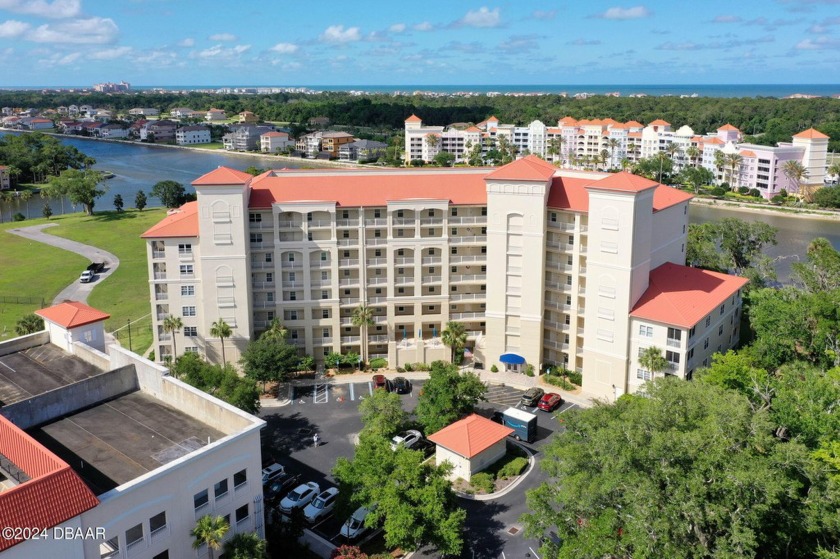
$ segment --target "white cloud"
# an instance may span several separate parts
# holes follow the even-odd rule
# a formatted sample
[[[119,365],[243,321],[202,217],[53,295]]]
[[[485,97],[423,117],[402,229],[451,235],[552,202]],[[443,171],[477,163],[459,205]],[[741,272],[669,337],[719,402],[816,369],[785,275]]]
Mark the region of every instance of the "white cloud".
[[[121,47],[117,47],[105,50],[98,51],[87,55],[87,58],[97,60],[111,60],[122,57],[132,52],[132,47],[128,46],[123,46]]]
[[[231,42],[237,40],[237,36],[229,33],[220,33],[209,36],[209,39],[213,41]]]
[[[711,21],[714,23],[734,23],[741,22],[742,18],[738,16],[732,15],[721,15],[716,17]]]
[[[531,34],[533,35],[518,35],[509,37],[508,40],[499,45],[499,50],[510,52],[525,52],[537,49],[539,45],[538,41],[539,36]]]
[[[430,22],[426,21],[418,24],[416,24],[412,27],[415,31],[419,31],[424,32],[433,30],[433,26]]]
[[[81,13],[81,4],[80,0],[54,0],[52,3],[44,0],[0,0],[0,9],[9,11],[15,13],[25,14],[58,19],[76,17]]]
[[[45,24],[38,27],[26,35],[26,39],[34,42],[47,43],[90,44],[106,44],[114,41],[119,31],[117,26],[112,19],[107,18],[91,17],[93,18],[69,20],[54,24]]]
[[[195,44],[195,40],[192,38],[185,38],[177,43],[177,46],[182,47],[193,47]]]
[[[623,20],[636,19],[650,16],[651,14],[650,10],[643,6],[636,6],[630,8],[614,7],[610,8],[603,13],[595,17],[613,20]]]
[[[543,10],[537,10],[532,13],[532,18],[540,20],[553,20],[557,14],[556,10],[545,11]]]
[[[298,45],[290,43],[278,43],[268,50],[282,54],[291,54],[297,52],[299,49]]]
[[[346,43],[359,41],[361,38],[360,29],[357,27],[352,27],[345,29],[343,25],[334,25],[328,27],[321,36],[321,40],[324,42],[333,43]]]
[[[477,10],[468,11],[466,15],[458,22],[460,25],[481,28],[490,28],[499,26],[501,22],[500,13],[500,9],[496,8],[492,10],[486,7],[482,7]]]
[[[840,49],[840,39],[833,38],[825,36],[822,36],[815,39],[806,39],[798,43],[795,47],[798,50],[823,50]]]
[[[237,58],[246,52],[251,48],[251,45],[238,45],[233,47],[227,48],[220,44],[219,44],[203,50],[195,54],[196,57],[206,59],[232,59]]]
[[[0,38],[14,38],[20,36],[32,27],[27,23],[14,20],[9,20],[0,24]]]
[[[407,26],[403,23],[397,23],[399,24],[394,24],[389,27],[389,31],[395,33],[401,33],[405,31]]]
[[[580,46],[587,46],[600,45],[602,41],[592,39],[592,40],[581,38],[566,43],[567,45]]]

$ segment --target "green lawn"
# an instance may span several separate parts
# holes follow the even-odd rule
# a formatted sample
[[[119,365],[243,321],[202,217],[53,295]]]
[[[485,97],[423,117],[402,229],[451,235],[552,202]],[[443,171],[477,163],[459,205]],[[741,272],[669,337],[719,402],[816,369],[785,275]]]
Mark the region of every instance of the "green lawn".
[[[224,145],[223,142],[212,142],[205,144],[197,144],[191,147],[202,149],[212,150],[216,150],[223,149]]]
[[[92,216],[77,214],[54,217],[51,221],[59,225],[46,230],[50,233],[104,249],[116,255],[120,260],[120,266],[115,273],[95,287],[88,301],[91,306],[109,313],[112,317],[106,324],[106,330],[113,331],[126,325],[128,319],[132,319],[132,348],[140,354],[152,344],[150,320],[144,317],[150,313],[149,290],[145,242],[138,236],[165,216],[163,208],[142,211],[130,210],[120,214],[113,212],[98,212]],[[13,227],[45,223],[44,218],[20,223],[0,225],[0,242],[2,242],[4,267],[0,279],[0,295],[22,295],[46,299],[48,304],[67,285],[76,280],[88,262],[79,255],[10,235],[6,230]],[[11,313],[0,310],[0,334],[10,324],[12,332],[18,317],[10,317]],[[127,336],[119,336],[122,343],[127,346]],[[119,333],[124,335],[128,332],[123,328]]]

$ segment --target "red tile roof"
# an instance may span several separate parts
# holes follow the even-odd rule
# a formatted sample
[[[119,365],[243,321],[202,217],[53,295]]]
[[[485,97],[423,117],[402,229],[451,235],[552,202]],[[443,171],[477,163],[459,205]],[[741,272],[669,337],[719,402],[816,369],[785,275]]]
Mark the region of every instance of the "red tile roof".
[[[422,122],[422,119],[413,114],[407,118],[406,117],[405,122]]]
[[[658,183],[649,179],[624,171],[610,175],[603,179],[589,183],[588,188],[630,192],[639,192],[657,187]]]
[[[252,175],[229,167],[219,166],[218,168],[200,177],[191,183],[195,186],[234,185],[245,185],[252,177]]]
[[[577,120],[572,117],[568,116],[566,116],[559,120],[558,121],[558,126],[573,126],[577,124]]]
[[[670,123],[661,119],[657,119],[652,122],[649,123],[649,126],[670,126]]]
[[[662,185],[659,185],[654,193],[653,206],[653,212],[660,211],[667,208],[692,199],[693,195],[678,189]]]
[[[741,156],[747,158],[752,158],[756,157],[756,156],[755,152],[748,150],[741,150],[740,153]]]
[[[48,529],[58,525],[98,505],[98,499],[68,465],[4,417],[0,415],[0,452],[28,476],[29,480],[0,493],[0,509],[5,526]],[[0,538],[0,552],[17,544],[19,540]]]
[[[740,132],[740,130],[736,127],[728,123],[716,129],[719,131],[736,131]]]
[[[635,121],[629,121],[624,125],[630,128],[630,127],[635,128],[642,128],[645,126],[640,123],[641,122]]]
[[[193,201],[183,205],[178,209],[169,211],[167,217],[162,220],[142,234],[140,238],[161,238],[184,237],[197,237],[199,232],[197,211],[198,207],[198,201]]]
[[[261,137],[288,137],[289,133],[272,131],[273,132],[268,132],[261,134]]]
[[[704,140],[704,143],[709,144],[723,144],[726,142],[716,137],[715,137],[708,139]]]
[[[685,328],[693,327],[728,299],[748,282],[746,278],[689,267],[671,263],[666,263],[651,271],[649,287],[636,304],[630,314],[634,317]]]
[[[486,176],[488,180],[539,181],[544,182],[550,178],[558,171],[557,167],[534,155],[530,155],[503,166]]]
[[[513,429],[503,426],[476,414],[473,414],[448,426],[427,437],[432,442],[464,457],[470,459],[502,440],[513,433]]]
[[[69,301],[43,309],[34,311],[36,314],[49,321],[65,328],[73,328],[109,319],[110,315],[93,308],[80,302]]]
[[[826,139],[830,137],[820,132],[813,128],[809,128],[809,129],[794,135],[793,138],[818,139]]]
[[[547,203],[547,208],[569,210],[584,213],[588,212],[589,197],[587,186],[598,184],[605,179],[589,178],[555,177],[553,180]],[[658,185],[654,193],[653,204],[653,211],[657,212],[689,200],[694,196],[681,190],[662,185]]]

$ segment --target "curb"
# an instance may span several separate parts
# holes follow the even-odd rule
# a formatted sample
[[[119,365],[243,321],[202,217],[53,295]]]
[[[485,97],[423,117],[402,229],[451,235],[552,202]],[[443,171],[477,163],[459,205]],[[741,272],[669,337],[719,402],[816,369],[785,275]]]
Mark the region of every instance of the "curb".
[[[528,459],[529,465],[527,470],[517,478],[518,479],[503,489],[497,492],[485,495],[471,495],[459,492],[455,492],[456,496],[465,500],[482,501],[491,501],[495,499],[503,497],[514,489],[526,478],[532,473],[536,463],[534,454],[531,450],[520,443],[512,440],[509,442],[519,447],[528,453]]]

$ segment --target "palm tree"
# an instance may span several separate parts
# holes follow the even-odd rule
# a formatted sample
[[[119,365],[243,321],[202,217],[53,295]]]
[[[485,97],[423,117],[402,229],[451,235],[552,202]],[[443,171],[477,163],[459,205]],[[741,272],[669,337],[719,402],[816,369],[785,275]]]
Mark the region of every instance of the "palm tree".
[[[362,359],[364,362],[368,362],[368,328],[374,325],[374,321],[373,317],[374,313],[374,308],[365,305],[361,305],[354,309],[352,313],[351,321],[353,325],[360,328],[361,341]]]
[[[24,190],[19,192],[18,199],[26,202],[26,217],[29,218],[29,200],[33,197],[33,192],[29,190]]]
[[[697,146],[691,145],[685,150],[685,154],[696,168],[697,162],[700,157],[701,157],[702,153]]]
[[[807,168],[799,161],[795,160],[789,160],[784,163],[782,171],[787,178],[795,187],[796,192],[802,195],[806,198],[810,199],[810,192],[804,193],[800,191],[801,181],[808,177],[809,173]]]
[[[261,538],[254,532],[240,533],[235,535],[228,541],[224,545],[225,557],[229,557],[232,559],[263,559],[267,557],[266,550],[266,541]]]
[[[608,168],[607,162],[610,161],[610,152],[606,149],[602,149],[599,155],[599,159],[604,169]]]
[[[191,533],[194,540],[192,544],[193,549],[200,549],[202,545],[207,545],[210,558],[213,559],[213,551],[222,548],[222,540],[230,528],[228,522],[221,516],[212,517],[209,515],[203,515],[197,522]]]
[[[454,363],[460,363],[460,359],[456,362],[456,356],[463,356],[463,351],[466,345],[467,339],[467,334],[464,326],[461,322],[449,321],[441,334],[443,343],[451,348],[451,361]]]
[[[261,336],[261,338],[280,340],[285,339],[288,335],[288,329],[284,327],[279,319],[275,317],[270,323],[266,331]]]
[[[563,138],[559,136],[550,138],[548,141],[547,146],[547,152],[551,159],[553,163],[556,163],[557,156],[561,153]]]
[[[615,158],[615,150],[620,147],[621,141],[617,138],[611,138],[608,140],[608,144],[610,152],[610,161],[611,167],[614,162]]]
[[[20,318],[17,322],[15,328],[16,333],[20,336],[23,336],[44,330],[45,326],[43,319],[34,313],[30,313]]]
[[[651,346],[643,350],[638,359],[640,365],[652,374],[653,379],[657,373],[663,372],[668,369],[669,365],[668,361],[663,357],[661,349],[654,346]]]
[[[436,153],[436,149],[440,142],[440,137],[436,134],[430,133],[425,136],[425,141],[429,149],[429,154],[431,160]]]
[[[672,166],[676,172],[678,154],[681,154],[682,150],[678,144],[671,142],[665,147],[665,151],[668,155],[671,160]]]
[[[211,324],[210,333],[211,337],[218,337],[221,342],[221,348],[223,361],[223,365],[226,365],[224,339],[232,336],[232,328],[220,317],[219,320]]]
[[[722,151],[718,150],[714,152],[714,163],[718,173],[722,173],[726,163],[726,156]]]
[[[179,332],[183,327],[183,323],[181,317],[173,316],[167,316],[163,321],[163,328],[164,332],[172,334],[173,350],[173,358],[178,356],[177,355],[176,339],[174,334]]]
[[[835,160],[832,164],[828,166],[827,171],[827,175],[832,175],[840,179],[840,161]]]
[[[740,173],[740,168],[743,158],[739,153],[730,153],[725,156],[726,164],[729,170],[729,180],[731,189],[734,190],[737,188],[736,169]]]

